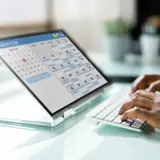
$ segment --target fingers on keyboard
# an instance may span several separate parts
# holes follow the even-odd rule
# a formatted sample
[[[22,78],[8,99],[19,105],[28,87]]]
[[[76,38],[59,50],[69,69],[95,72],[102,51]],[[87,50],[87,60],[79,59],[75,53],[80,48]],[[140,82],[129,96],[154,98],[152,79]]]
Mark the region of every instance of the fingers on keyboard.
[[[121,122],[122,124],[122,120],[119,118],[122,116],[117,116],[119,117],[115,118],[113,122],[116,123],[120,124]]]
[[[132,123],[131,127],[133,128],[137,128],[138,129],[142,127],[142,126],[145,122],[138,119],[137,119]]]

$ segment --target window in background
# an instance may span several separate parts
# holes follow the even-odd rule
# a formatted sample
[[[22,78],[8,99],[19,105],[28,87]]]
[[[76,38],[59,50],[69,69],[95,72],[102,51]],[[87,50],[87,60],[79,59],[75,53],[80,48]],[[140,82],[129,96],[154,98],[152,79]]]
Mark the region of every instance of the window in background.
[[[104,38],[103,25],[103,21],[109,19],[117,18],[121,15],[130,21],[134,20],[135,13],[134,6],[134,0],[123,0],[123,4],[121,0],[99,0],[101,1],[93,0],[55,0],[54,3],[54,16],[53,16],[57,26],[57,28],[63,28],[68,31],[83,48],[87,51],[95,51],[104,52]]]
[[[1,0],[0,3],[0,26],[5,25],[9,25],[18,24],[25,23],[23,24],[31,23],[35,24],[36,23],[45,23],[46,21],[47,16],[46,13],[46,1],[44,0],[13,0],[15,1],[7,0]]]
[[[1,37],[13,35],[18,34],[28,33],[41,31],[52,27],[52,22],[53,20],[51,16],[52,16],[52,2],[55,2],[52,0],[13,0],[15,1],[7,0],[0,0],[0,35]]]

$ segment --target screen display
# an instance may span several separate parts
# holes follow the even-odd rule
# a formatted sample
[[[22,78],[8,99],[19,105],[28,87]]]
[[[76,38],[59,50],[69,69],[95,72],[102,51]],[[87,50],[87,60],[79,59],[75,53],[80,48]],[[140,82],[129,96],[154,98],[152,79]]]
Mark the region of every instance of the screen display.
[[[102,86],[108,82],[106,80],[98,71],[87,59],[81,52],[61,30],[59,32],[36,35],[29,36],[6,40],[0,40],[0,56],[14,72],[25,84],[34,94],[47,108],[52,114],[89,93]]]

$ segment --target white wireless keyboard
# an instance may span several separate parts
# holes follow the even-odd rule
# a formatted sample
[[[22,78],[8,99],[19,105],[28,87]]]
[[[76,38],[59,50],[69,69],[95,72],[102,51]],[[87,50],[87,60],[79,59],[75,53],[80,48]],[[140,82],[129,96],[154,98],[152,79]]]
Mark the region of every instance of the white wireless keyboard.
[[[121,121],[119,116],[118,113],[121,107],[124,102],[128,97],[129,90],[127,89],[129,88],[124,88],[126,89],[121,90],[121,92],[117,94],[114,98],[112,98],[103,102],[90,112],[90,113],[86,115],[86,118],[90,120],[94,120],[96,122],[107,124],[119,127],[125,128],[131,130],[138,131],[142,131],[142,130],[146,123],[144,121],[137,119],[128,119],[124,121]]]

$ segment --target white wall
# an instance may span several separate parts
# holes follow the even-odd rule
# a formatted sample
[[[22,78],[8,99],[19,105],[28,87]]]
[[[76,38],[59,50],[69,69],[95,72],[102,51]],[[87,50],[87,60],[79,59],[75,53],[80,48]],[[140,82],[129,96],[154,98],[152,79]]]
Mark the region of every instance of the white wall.
[[[55,16],[58,17],[58,20],[75,20],[90,19],[95,20],[101,18],[99,19],[112,18],[117,17],[117,16],[119,13],[119,0],[56,0],[54,1],[55,11]]]
[[[69,32],[75,39],[85,50],[93,51],[97,51],[104,52],[105,50],[104,45],[104,42],[103,21],[106,20],[120,17],[120,16],[126,19],[131,22],[134,22],[135,16],[135,0],[54,0],[54,14],[53,16],[55,20],[56,18],[56,23],[59,28],[63,28]]]
[[[5,25],[24,23],[34,23],[39,22],[41,23],[45,22],[47,17],[46,12],[46,0],[0,0],[0,26]]]
[[[121,16],[127,19],[128,21],[135,22],[136,18],[135,20],[136,16],[136,0],[119,0],[120,2],[121,12]]]

